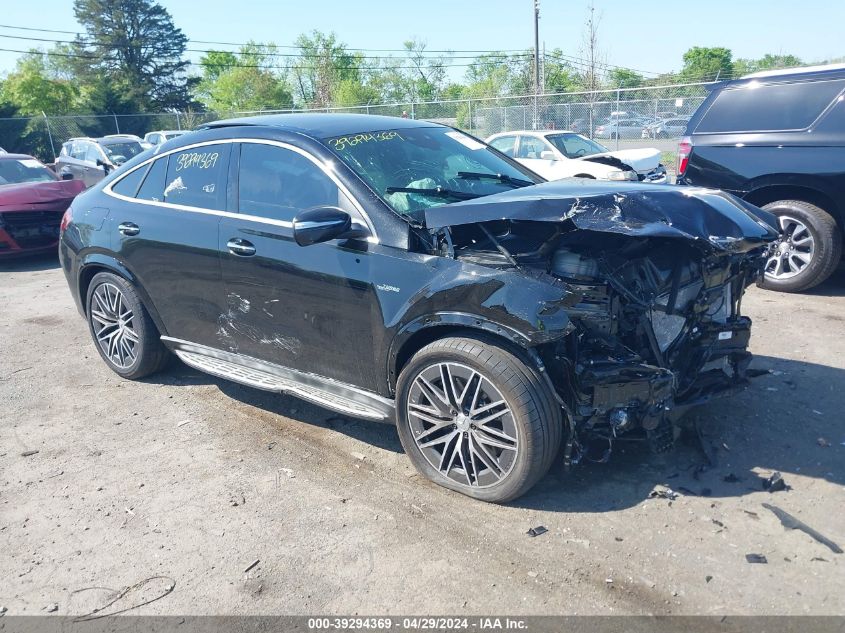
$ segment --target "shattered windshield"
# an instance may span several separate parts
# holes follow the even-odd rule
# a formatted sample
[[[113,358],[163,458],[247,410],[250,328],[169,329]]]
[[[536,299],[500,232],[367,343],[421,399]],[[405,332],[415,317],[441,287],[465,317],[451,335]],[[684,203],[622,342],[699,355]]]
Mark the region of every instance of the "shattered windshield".
[[[25,183],[34,182],[45,182],[56,181],[56,175],[41,163],[34,159],[28,158],[26,159],[10,159],[0,160],[0,185]]]
[[[568,158],[576,158],[609,152],[608,149],[596,142],[574,133],[553,134],[545,137],[550,143]]]
[[[380,131],[332,137],[324,140],[329,148],[354,171],[397,213],[416,223],[423,224],[425,209],[458,201],[476,198],[542,182],[540,178],[531,172],[509,163],[482,143],[458,131],[441,127],[421,127],[408,129]]]

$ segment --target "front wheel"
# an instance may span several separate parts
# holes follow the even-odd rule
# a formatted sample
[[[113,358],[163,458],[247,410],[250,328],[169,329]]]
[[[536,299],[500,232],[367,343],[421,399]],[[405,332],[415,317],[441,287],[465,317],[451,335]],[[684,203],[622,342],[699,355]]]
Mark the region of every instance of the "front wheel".
[[[138,379],[159,371],[165,366],[169,357],[166,349],[162,343],[157,329],[134,287],[126,280],[114,274],[105,272],[96,274],[92,279],[87,292],[87,318],[91,335],[101,357],[114,372],[127,379]]]
[[[499,503],[509,501],[524,494],[548,471],[560,445],[562,430],[561,410],[545,383],[524,363],[511,353],[485,340],[455,337],[438,340],[426,346],[413,357],[401,372],[397,387],[397,420],[400,439],[407,454],[419,472],[436,483],[480,500]]]
[[[797,292],[809,289],[825,281],[836,269],[842,254],[842,231],[832,216],[818,206],[799,200],[784,200],[767,204],[762,208],[777,216],[781,233],[780,239],[770,249],[761,286],[771,289],[787,292]]]

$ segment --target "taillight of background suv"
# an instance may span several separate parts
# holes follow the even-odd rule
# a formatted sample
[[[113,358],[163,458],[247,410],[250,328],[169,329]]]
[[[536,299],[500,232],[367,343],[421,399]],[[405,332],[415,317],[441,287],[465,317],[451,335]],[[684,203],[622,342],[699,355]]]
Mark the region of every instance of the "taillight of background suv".
[[[685,136],[680,140],[678,150],[677,178],[683,176],[687,168],[692,148],[692,140],[690,136]]]

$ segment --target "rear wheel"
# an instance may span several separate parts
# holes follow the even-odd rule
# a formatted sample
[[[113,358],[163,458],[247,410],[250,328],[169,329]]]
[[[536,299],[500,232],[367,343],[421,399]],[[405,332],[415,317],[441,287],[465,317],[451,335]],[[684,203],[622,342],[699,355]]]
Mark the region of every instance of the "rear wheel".
[[[166,365],[169,355],[161,340],[157,329],[134,287],[123,278],[111,273],[98,273],[92,278],[87,295],[87,316],[90,332],[96,347],[102,358],[114,372],[127,379],[138,379],[159,371]]]
[[[406,452],[419,472],[436,483],[475,498],[491,502],[507,502],[527,492],[548,470],[559,448],[562,430],[561,411],[545,383],[524,363],[509,352],[484,340],[469,338],[446,338],[427,345],[411,359],[400,375],[397,387],[397,417],[399,436]]]
[[[760,286],[786,292],[799,292],[813,287],[825,281],[837,267],[842,254],[842,232],[831,215],[816,205],[796,200],[784,200],[767,204],[763,208],[777,216],[781,233],[779,241],[772,245],[766,264],[765,274]]]

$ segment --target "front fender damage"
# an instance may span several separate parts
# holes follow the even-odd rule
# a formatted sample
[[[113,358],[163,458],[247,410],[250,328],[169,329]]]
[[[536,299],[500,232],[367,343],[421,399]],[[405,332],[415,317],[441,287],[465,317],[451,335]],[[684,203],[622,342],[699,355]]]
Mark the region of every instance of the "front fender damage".
[[[657,452],[671,447],[683,413],[695,404],[742,389],[748,381],[750,320],[740,313],[743,293],[762,273],[767,245],[777,237],[774,220],[765,212],[722,192],[636,184],[610,191],[607,184],[546,184],[428,210],[428,228],[445,231],[457,261],[492,268],[522,288],[520,305],[527,306],[538,284],[548,287],[542,298],[552,309],[564,311],[570,323],[561,336],[533,341],[539,367],[548,374],[571,426],[564,459],[571,464],[582,458],[606,460],[616,438],[643,439]],[[598,442],[605,448],[596,456],[588,448]],[[556,303],[548,292],[565,288]]]

